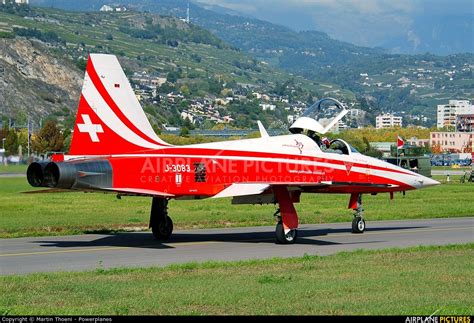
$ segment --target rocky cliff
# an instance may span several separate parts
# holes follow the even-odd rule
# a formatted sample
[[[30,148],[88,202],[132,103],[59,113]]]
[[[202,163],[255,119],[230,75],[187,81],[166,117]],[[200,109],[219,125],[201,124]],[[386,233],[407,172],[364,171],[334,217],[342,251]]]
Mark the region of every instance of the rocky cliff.
[[[0,39],[0,115],[5,115],[9,117],[14,117],[20,112],[29,114],[34,118],[45,116],[55,111],[76,109],[79,98],[83,74],[75,65],[66,60],[55,57],[47,46],[41,42],[17,37],[13,39]]]

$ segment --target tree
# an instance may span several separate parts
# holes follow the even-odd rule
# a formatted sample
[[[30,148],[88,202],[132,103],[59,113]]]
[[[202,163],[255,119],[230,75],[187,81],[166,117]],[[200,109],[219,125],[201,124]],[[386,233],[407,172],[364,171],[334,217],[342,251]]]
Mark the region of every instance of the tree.
[[[184,137],[188,137],[190,133],[188,128],[186,127],[182,127],[180,131],[180,132],[179,136]]]
[[[34,138],[32,144],[33,150],[39,153],[44,153],[52,151],[61,151],[63,147],[64,143],[64,138],[59,128],[57,127],[56,122],[52,121],[48,121],[44,126]]]
[[[181,71],[179,70],[177,71],[170,71],[167,75],[167,82],[174,83],[181,77]]]
[[[10,129],[7,134],[5,142],[5,146],[6,154],[9,155],[16,155],[18,152],[19,143],[18,142],[18,136],[15,131],[14,129]]]
[[[25,152],[28,146],[28,130],[26,129],[22,129],[17,132],[18,141],[18,145],[21,145]]]

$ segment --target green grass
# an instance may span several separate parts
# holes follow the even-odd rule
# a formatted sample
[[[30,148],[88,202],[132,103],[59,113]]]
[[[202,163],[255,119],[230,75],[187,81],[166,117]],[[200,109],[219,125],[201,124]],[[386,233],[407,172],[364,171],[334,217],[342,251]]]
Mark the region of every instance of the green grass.
[[[4,165],[0,164],[0,174],[7,174],[18,173],[25,174],[26,176],[26,172],[28,165],[16,164],[12,164]]]
[[[0,276],[0,313],[11,315],[67,315],[71,314],[92,315],[132,315],[136,314],[155,315],[266,315],[270,314],[299,315],[319,314],[340,315],[356,314],[361,315],[432,315],[472,315],[474,308],[473,292],[474,288],[473,271],[474,243],[461,245],[368,251],[345,252],[330,256],[306,256],[298,258],[242,261],[221,263],[217,262],[193,263],[158,268],[97,270],[88,272],[35,274],[24,276]]]
[[[0,178],[0,238],[49,235],[77,234],[91,232],[109,232],[114,231],[147,229],[151,202],[151,198],[139,197],[123,197],[120,201],[112,194],[71,192],[42,194],[24,194],[19,192],[34,190],[27,182],[26,178]],[[451,183],[425,189],[407,192],[406,196],[397,193],[394,200],[390,200],[388,194],[380,194],[376,196],[364,195],[365,214],[368,221],[375,220],[407,219],[474,216],[474,187],[471,183],[461,184],[453,177]],[[229,198],[186,201],[169,201],[169,212],[177,229],[241,226],[275,225],[272,215],[275,211],[275,205],[232,205]],[[347,208],[349,195],[329,194],[303,194],[301,202],[296,205],[301,223],[323,223],[351,221],[353,211]]]

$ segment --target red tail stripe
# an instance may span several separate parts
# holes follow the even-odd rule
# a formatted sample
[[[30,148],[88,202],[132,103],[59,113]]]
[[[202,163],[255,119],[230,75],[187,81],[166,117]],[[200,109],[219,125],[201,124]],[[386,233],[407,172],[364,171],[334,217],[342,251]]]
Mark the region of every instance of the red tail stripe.
[[[145,134],[132,123],[123,113],[114,101],[107,91],[96,71],[94,67],[91,59],[89,59],[86,70],[88,74],[94,85],[104,100],[121,121],[131,130],[140,136],[144,139],[152,142],[159,145],[164,146],[163,144],[151,138]]]

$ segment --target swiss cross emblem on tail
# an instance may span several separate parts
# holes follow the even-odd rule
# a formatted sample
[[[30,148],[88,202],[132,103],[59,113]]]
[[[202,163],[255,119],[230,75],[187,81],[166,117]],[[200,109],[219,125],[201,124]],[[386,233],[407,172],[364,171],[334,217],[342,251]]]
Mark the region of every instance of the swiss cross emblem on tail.
[[[79,132],[83,133],[88,132],[93,143],[94,142],[100,142],[99,138],[97,134],[99,133],[103,133],[104,132],[102,126],[99,124],[93,124],[88,114],[81,114],[84,124],[77,124],[79,131]]]

